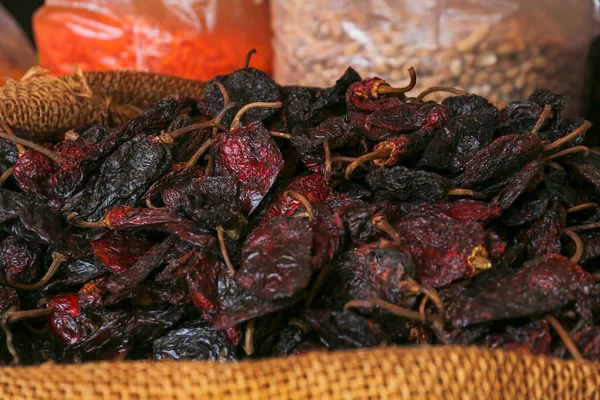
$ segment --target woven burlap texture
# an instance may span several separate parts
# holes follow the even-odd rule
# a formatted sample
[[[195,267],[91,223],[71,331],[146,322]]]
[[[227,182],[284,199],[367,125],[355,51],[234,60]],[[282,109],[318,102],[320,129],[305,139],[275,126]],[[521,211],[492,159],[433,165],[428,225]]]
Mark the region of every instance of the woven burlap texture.
[[[34,67],[20,80],[7,79],[4,85],[0,85],[0,118],[12,126],[23,128],[30,133],[36,141],[50,141],[60,139],[65,132],[71,129],[89,124],[105,123],[108,117],[113,123],[120,123],[137,115],[156,101],[164,97],[176,95],[194,98],[202,98],[204,83],[171,76],[143,72],[125,71],[93,72],[79,72],[59,78],[51,76],[40,68]]]
[[[106,72],[88,72],[82,73],[89,83],[91,87],[100,87],[110,99],[118,104],[125,105],[132,105],[141,108],[147,108],[157,101],[167,96],[178,95],[185,97],[196,99],[202,99],[204,90],[204,82],[197,81],[166,75],[152,73],[133,71],[110,71]]]
[[[113,399],[117,400],[162,399],[339,399],[525,399],[600,399],[600,364],[583,361],[568,361],[472,347],[440,347],[422,348],[387,348],[329,353],[319,352],[290,358],[222,364],[206,362],[135,362],[93,363],[63,366],[50,364],[34,367],[0,367],[0,398],[8,400],[37,399]]]

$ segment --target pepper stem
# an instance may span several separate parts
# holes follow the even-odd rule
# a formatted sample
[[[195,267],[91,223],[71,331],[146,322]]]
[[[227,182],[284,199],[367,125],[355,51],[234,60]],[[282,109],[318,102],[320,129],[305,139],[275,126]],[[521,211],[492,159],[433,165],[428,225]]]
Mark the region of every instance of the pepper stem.
[[[54,308],[50,307],[51,308],[45,308],[29,310],[19,311],[8,311],[5,316],[8,324],[15,322],[28,319],[36,318],[48,315],[54,311]]]
[[[426,323],[427,314],[426,313],[426,306],[429,299],[429,297],[428,296],[424,296],[421,302],[420,301],[419,310],[420,320],[422,324]]]
[[[418,95],[416,99],[417,102],[421,102],[427,95],[437,92],[445,92],[463,96],[468,96],[469,92],[455,88],[444,86],[435,86],[425,90]]]
[[[244,350],[248,356],[252,355],[254,352],[254,336],[255,320],[253,319],[248,322],[246,326],[244,344]]]
[[[344,311],[346,311],[350,309],[351,308],[373,308],[377,306],[372,302],[368,300],[364,300],[356,299],[355,300],[351,300],[344,304]]]
[[[236,115],[233,120],[230,127],[230,131],[236,130],[240,127],[241,123],[241,119],[247,110],[260,107],[271,108],[282,108],[282,102],[260,102],[250,103],[241,108]]]
[[[228,93],[226,89],[222,83],[218,81],[215,81],[215,85],[217,86],[221,93],[223,98],[224,106],[225,107],[228,105],[230,100],[229,97]]]
[[[586,203],[575,206],[567,209],[565,213],[569,214],[589,209],[597,208],[599,207],[598,203],[590,202],[591,203]]]
[[[248,53],[246,56],[244,66],[243,68],[245,69],[248,68],[251,60],[252,55],[256,53],[258,51],[254,48],[252,48]]]
[[[14,133],[10,126],[4,121],[0,119],[0,128],[5,132],[11,136],[14,137],[18,137]],[[25,147],[21,144],[15,143],[15,144],[17,148],[19,157],[23,155],[26,151]]]
[[[405,318],[416,320],[421,320],[421,316],[419,312],[411,310],[410,309],[393,304],[370,295],[368,300],[353,300],[347,303],[344,307],[344,309],[355,307],[359,307],[378,306],[382,309],[394,315]],[[442,315],[426,315],[426,321],[437,323],[442,322]]]
[[[152,200],[151,198],[147,198],[145,201],[146,207],[150,209],[158,209],[158,207],[157,207],[152,204]]]
[[[5,132],[0,132],[0,138],[8,140],[16,144],[20,144],[31,149],[36,151],[42,154],[50,159],[58,165],[62,165],[62,160],[58,154],[40,145],[30,141],[20,138],[16,136],[12,136]]]
[[[8,325],[8,314],[12,312],[16,308],[13,305],[2,317],[0,321],[0,325],[5,334],[6,338],[6,346],[13,359],[12,364],[20,364],[20,358],[12,342],[13,337],[10,329]]]
[[[10,274],[7,274],[6,278],[9,285],[15,288],[22,290],[34,290],[46,284],[56,273],[60,267],[68,258],[67,256],[59,253],[52,253],[52,262],[50,266],[44,276],[37,282],[33,284],[23,284],[16,282]]]
[[[406,281],[402,281],[397,285],[398,289],[404,292],[405,290],[404,296],[412,294],[419,295],[417,294],[422,294],[428,299],[432,301],[436,306],[441,315],[445,315],[445,308],[439,296],[435,290],[426,287],[422,285],[411,279]],[[423,301],[421,306],[425,307],[426,301],[424,305]],[[422,314],[422,310],[418,311]]]
[[[383,83],[375,88],[377,89],[376,94],[378,95],[396,93],[404,93],[408,92],[414,88],[417,82],[417,77],[415,69],[411,66],[408,70],[410,77],[410,81],[407,86],[399,88],[392,87],[386,83]],[[378,96],[372,96],[376,98]]]
[[[545,146],[543,149],[546,152],[557,148],[576,137],[581,135],[591,128],[592,126],[591,122],[586,120],[584,123],[575,130],[567,135]]]
[[[224,238],[224,231],[223,227],[221,225],[217,226],[217,235],[220,248],[222,256],[227,267],[229,271],[232,276],[235,275],[236,271],[232,264],[227,251],[226,244]]]
[[[574,359],[581,359],[583,358],[580,352],[575,344],[567,332],[559,321],[552,315],[549,314],[544,317],[549,324],[554,328],[559,336]]]
[[[295,199],[301,202],[305,208],[311,222],[314,218],[314,211],[312,206],[308,198],[301,194],[295,191],[289,190],[291,191],[286,191],[285,194],[286,195]]]
[[[563,150],[543,158],[544,161],[548,161],[553,159],[567,155],[569,155],[579,153],[584,153],[584,156],[588,156],[590,152],[589,148],[585,146],[576,146],[571,148]]]
[[[204,176],[208,177],[212,176],[212,175],[214,168],[214,158],[213,156],[209,154],[206,158],[207,160],[207,164],[205,169]]]
[[[396,244],[400,245],[401,241],[400,237],[398,233],[384,216],[374,216],[371,220],[374,227],[378,230],[387,233],[393,240]]]
[[[546,165],[557,170],[564,170],[564,168],[559,164],[555,162],[551,161],[546,161]]]
[[[446,195],[451,196],[469,196],[477,199],[481,199],[485,198],[485,195],[479,192],[474,191],[469,189],[457,188],[447,190]]]
[[[374,160],[388,158],[391,154],[393,150],[389,147],[381,147],[381,148],[370,153],[368,153],[354,159],[354,161],[346,167],[345,174],[345,179],[349,180],[354,170],[359,166],[364,163]]]
[[[13,173],[14,172],[14,168],[15,167],[11,166],[2,173],[2,175],[0,175],[0,187],[2,187],[8,179]]]
[[[488,253],[486,249],[483,245],[478,245],[473,249],[472,253],[468,256],[467,260],[468,264],[476,270],[483,270],[491,268],[491,262],[488,257]]]
[[[331,180],[332,173],[331,154],[330,145],[328,140],[323,141],[324,155],[324,176],[327,181]]]
[[[183,135],[196,130],[213,127],[227,132],[227,127],[213,120],[201,123],[191,124],[175,130],[169,133],[164,133],[166,134],[161,135],[161,140],[171,142],[176,139]],[[163,140],[163,137],[169,137],[165,140]]]
[[[288,133],[279,132],[275,131],[270,131],[271,136],[280,137],[288,140],[292,140],[292,135]]]
[[[224,100],[224,106],[222,110],[218,113],[212,121],[219,124],[227,111],[237,104],[234,102],[229,102],[229,97],[227,92],[225,88],[221,83],[217,81],[217,85],[222,93]],[[211,137],[214,139],[218,133],[219,128],[214,126]]]
[[[578,231],[589,230],[593,229],[600,228],[600,222],[594,222],[596,223],[592,223],[583,225],[567,227],[566,229],[568,229],[574,231]]]
[[[312,286],[306,301],[305,304],[305,308],[310,308],[314,299],[318,293],[322,283],[325,278],[328,267],[331,264],[329,263],[321,267],[319,273]]]
[[[580,236],[570,229],[564,229],[563,233],[567,235],[574,242],[576,246],[576,248],[575,252],[570,259],[573,263],[578,264],[580,261],[583,255],[584,250],[584,246]]]
[[[204,153],[206,151],[211,147],[214,142],[214,139],[208,138],[204,143],[192,156],[188,161],[184,167],[189,168],[193,167]]]
[[[92,229],[97,228],[109,228],[109,227],[105,221],[91,222],[84,221],[77,218],[77,214],[76,212],[72,212],[66,217],[66,221],[75,226],[79,227]]]
[[[542,127],[546,120],[550,118],[552,114],[551,111],[552,109],[550,105],[545,105],[541,114],[533,128],[531,132],[535,134],[537,134]]]
[[[44,316],[49,314],[55,309],[51,308],[47,308],[32,310],[20,311],[16,311],[16,306],[12,306],[2,317],[0,320],[0,325],[6,336],[6,345],[8,350],[13,358],[13,364],[19,364],[20,360],[19,356],[12,342],[13,336],[9,326],[11,323],[32,318]]]

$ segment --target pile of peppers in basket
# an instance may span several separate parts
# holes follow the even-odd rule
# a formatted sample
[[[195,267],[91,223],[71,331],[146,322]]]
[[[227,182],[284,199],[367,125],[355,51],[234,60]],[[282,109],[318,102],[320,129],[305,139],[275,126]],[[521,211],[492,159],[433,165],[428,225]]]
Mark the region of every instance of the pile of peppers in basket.
[[[451,88],[437,86],[415,96],[408,95],[417,79],[411,68],[407,87],[393,87],[378,77],[363,79],[350,67],[331,88],[281,87],[260,71],[247,66],[209,81],[202,99],[166,98],[121,127],[75,127],[58,143],[31,143],[27,131],[0,124],[0,363],[80,362],[97,360],[174,359],[215,360],[292,356],[312,351],[398,345],[411,346],[440,344],[473,345],[534,354],[600,361],[600,196],[600,153],[582,145],[589,122],[562,118],[565,97],[540,88],[527,99],[498,107],[482,97]],[[425,99],[428,93],[450,92],[440,104]]]

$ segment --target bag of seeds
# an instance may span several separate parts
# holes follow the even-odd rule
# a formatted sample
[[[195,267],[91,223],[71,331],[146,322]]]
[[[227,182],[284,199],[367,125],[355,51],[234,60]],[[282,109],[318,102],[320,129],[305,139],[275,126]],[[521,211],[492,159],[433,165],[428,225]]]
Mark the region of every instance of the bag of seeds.
[[[275,79],[284,84],[322,85],[334,79],[350,64],[362,74],[377,75],[393,84],[400,84],[410,65],[419,71],[418,90],[441,84],[456,87],[488,97],[492,100],[506,102],[526,97],[536,88],[542,87],[568,95],[571,115],[581,111],[581,100],[585,85],[585,65],[590,43],[598,26],[595,20],[595,0],[537,0],[430,0],[382,0],[369,2],[354,0],[319,0],[308,2],[296,0],[273,0],[272,6],[275,58]]]
[[[22,31],[11,16],[0,4],[0,29],[2,34],[0,36],[0,86],[2,86],[4,77],[19,78],[30,67],[35,64],[35,56],[31,45],[26,38]]]

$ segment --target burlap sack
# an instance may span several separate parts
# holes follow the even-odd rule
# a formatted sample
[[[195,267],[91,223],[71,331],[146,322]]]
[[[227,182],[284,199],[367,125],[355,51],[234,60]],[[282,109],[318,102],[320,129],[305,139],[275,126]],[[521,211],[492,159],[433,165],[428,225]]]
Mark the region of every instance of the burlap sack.
[[[178,399],[363,399],[529,399],[600,399],[600,364],[583,361],[568,361],[472,347],[428,347],[424,348],[381,348],[368,350],[327,353],[321,352],[283,359],[221,364],[205,362],[133,362],[98,363],[61,366],[50,364],[34,367],[0,368],[0,394],[2,399],[10,400],[35,399],[112,399],[116,400],[153,399],[159,400]]]
[[[177,95],[195,98],[202,98],[204,83],[165,75],[141,72],[125,71],[93,72],[77,73],[59,78],[48,75],[44,70],[34,67],[19,81],[8,79],[0,89],[0,117],[10,125],[20,127],[31,133],[35,141],[58,140],[69,129],[88,124],[105,123],[109,117],[113,123],[119,123],[134,117],[154,102],[166,96]]]

